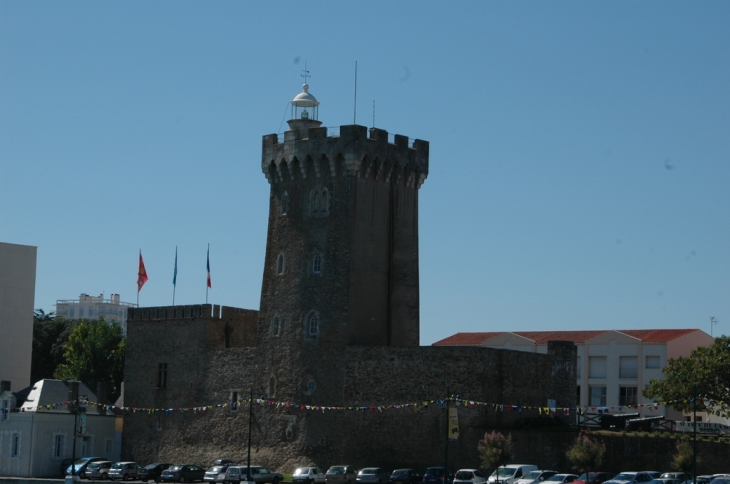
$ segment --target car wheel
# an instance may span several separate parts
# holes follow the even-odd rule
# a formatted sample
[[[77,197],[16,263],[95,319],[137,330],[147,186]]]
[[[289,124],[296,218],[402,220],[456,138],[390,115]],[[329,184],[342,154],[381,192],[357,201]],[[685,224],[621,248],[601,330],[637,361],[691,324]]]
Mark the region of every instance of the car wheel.
[[[129,480],[129,474],[127,473],[125,473],[122,478],[123,481]]]
[[[106,480],[108,479],[108,475],[106,473],[102,473],[100,477],[101,480]]]
[[[182,476],[181,475],[178,481],[178,482],[182,483],[186,482],[186,479]]]
[[[79,478],[82,479],[86,479],[86,473],[83,471],[79,473]]]
[[[276,477],[272,480],[272,484],[279,484],[279,479],[280,478]]]

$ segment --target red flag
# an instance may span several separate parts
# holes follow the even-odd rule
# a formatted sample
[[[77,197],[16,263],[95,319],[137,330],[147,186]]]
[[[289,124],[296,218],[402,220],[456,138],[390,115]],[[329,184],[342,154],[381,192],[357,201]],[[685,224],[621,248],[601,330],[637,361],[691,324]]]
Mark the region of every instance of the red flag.
[[[138,293],[144,284],[148,280],[148,276],[147,274],[140,249],[139,261],[138,278],[137,282],[138,286]]]

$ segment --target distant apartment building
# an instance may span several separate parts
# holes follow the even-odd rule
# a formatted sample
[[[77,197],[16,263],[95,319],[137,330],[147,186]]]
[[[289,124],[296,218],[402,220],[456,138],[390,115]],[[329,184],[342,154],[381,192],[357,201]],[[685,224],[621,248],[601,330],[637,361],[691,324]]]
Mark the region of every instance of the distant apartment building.
[[[89,319],[89,320],[101,318],[108,322],[116,322],[121,325],[126,335],[127,310],[131,307],[136,307],[137,304],[121,302],[119,294],[112,294],[109,299],[105,299],[103,294],[97,297],[82,293],[78,300],[57,300],[56,305],[56,315],[66,319]]]
[[[0,380],[10,381],[14,385],[21,388],[30,385],[35,293],[37,247],[5,243],[0,242]]]
[[[685,420],[685,416],[680,412],[662,407],[656,409],[645,404],[655,403],[643,397],[642,392],[652,380],[663,379],[662,369],[666,366],[668,359],[689,355],[692,350],[700,346],[710,346],[715,341],[713,337],[698,329],[651,329],[645,330],[536,331],[458,333],[433,344],[435,346],[482,346],[528,352],[547,353],[547,341],[572,341],[577,347],[577,357],[576,406],[583,408],[588,412],[607,411],[611,413],[640,413],[642,417],[656,415],[664,415],[673,420]]]

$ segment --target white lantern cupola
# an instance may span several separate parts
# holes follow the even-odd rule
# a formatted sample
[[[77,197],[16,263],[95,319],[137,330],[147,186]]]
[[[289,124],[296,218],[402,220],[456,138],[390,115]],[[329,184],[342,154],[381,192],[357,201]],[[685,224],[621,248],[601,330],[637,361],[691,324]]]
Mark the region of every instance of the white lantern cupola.
[[[299,131],[306,128],[318,127],[322,124],[318,119],[318,107],[320,103],[317,100],[309,91],[309,86],[306,82],[302,87],[303,91],[294,98],[291,102],[292,116],[288,123],[291,130]]]

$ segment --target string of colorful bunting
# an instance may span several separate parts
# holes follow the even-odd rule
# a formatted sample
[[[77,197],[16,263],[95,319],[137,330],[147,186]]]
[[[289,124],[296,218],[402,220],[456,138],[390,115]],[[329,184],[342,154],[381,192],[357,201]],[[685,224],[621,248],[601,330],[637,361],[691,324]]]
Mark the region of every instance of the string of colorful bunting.
[[[476,401],[458,398],[427,400],[403,404],[356,406],[325,406],[301,404],[256,398],[253,403],[258,406],[322,412],[329,411],[344,411],[381,412],[391,410],[425,407],[432,405],[444,408],[447,404],[472,408],[483,407],[490,408],[495,411],[512,412],[536,411],[541,415],[550,415],[578,413],[582,414],[590,412],[602,414],[617,410],[646,408],[652,411],[657,410],[660,405],[667,406],[679,403],[692,404],[692,399],[688,399],[665,402],[658,402],[633,405],[607,406],[565,407],[548,407],[502,404]],[[167,415],[175,413],[190,412],[204,414],[213,409],[236,408],[242,405],[249,405],[250,399],[231,402],[192,407],[160,408],[129,407],[86,402],[87,406],[102,407],[107,411],[120,411],[133,414],[142,412],[149,414],[162,413]],[[7,408],[2,409],[3,413],[12,412],[23,412],[51,410],[56,410],[79,402],[75,401],[66,401],[53,404],[47,404],[35,407]],[[701,398],[702,403],[707,402],[707,405],[725,405],[725,402]]]

